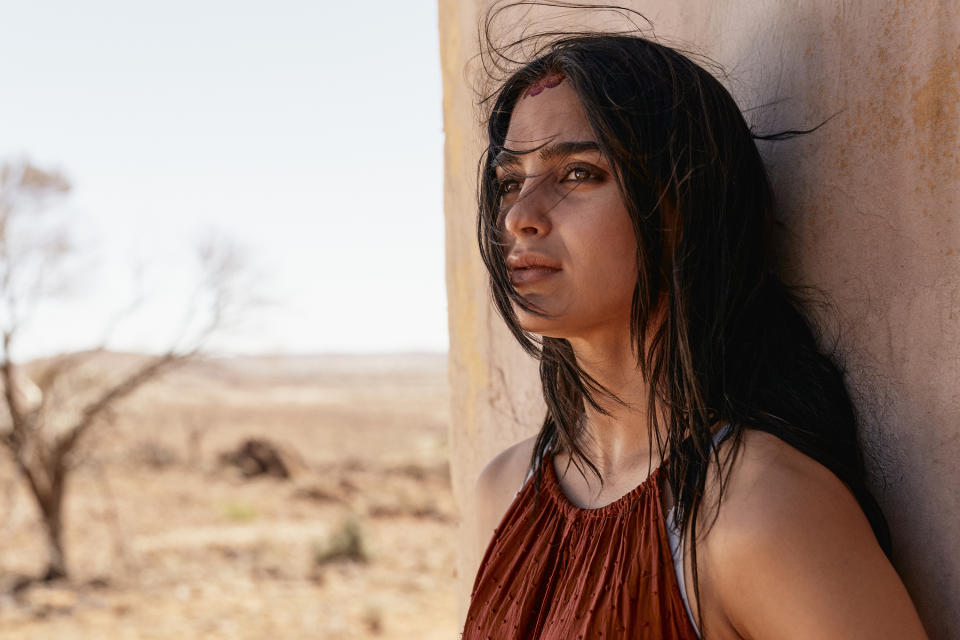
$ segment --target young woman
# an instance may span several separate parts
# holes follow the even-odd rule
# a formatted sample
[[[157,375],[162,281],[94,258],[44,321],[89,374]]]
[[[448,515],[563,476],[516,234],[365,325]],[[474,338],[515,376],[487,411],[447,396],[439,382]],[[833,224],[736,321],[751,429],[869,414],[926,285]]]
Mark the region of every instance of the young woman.
[[[714,77],[682,54],[649,40],[626,35],[579,35],[557,39],[509,77],[490,101],[489,146],[482,165],[478,236],[497,308],[520,344],[539,360],[547,413],[539,434],[506,450],[487,465],[477,484],[482,561],[475,579],[463,639],[550,638],[909,640],[926,637],[914,605],[889,560],[890,542],[884,518],[866,488],[854,409],[838,366],[818,348],[816,335],[793,295],[773,272],[770,240],[774,214],[771,190],[753,136],[732,98]]]

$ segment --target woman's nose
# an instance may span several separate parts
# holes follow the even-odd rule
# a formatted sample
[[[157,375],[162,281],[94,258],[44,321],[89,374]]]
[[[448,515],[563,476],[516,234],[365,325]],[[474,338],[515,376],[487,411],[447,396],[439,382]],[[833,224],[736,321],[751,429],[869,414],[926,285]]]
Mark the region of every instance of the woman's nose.
[[[522,190],[505,214],[504,223],[507,232],[517,237],[536,235],[546,235],[551,230],[551,223],[548,215],[550,206],[546,201],[543,185],[532,184],[528,190]]]

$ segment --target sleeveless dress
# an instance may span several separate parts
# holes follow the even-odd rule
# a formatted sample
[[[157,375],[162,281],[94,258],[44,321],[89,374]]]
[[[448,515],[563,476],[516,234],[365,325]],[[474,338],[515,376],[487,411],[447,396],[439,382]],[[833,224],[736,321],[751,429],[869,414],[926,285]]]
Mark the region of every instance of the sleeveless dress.
[[[473,585],[462,640],[568,640],[593,639],[696,640],[700,637],[688,613],[685,592],[681,590],[682,560],[677,532],[672,528],[672,510],[666,519],[661,510],[660,483],[667,481],[659,466],[637,487],[612,503],[592,510],[574,506],[562,491],[554,466],[552,453],[543,458],[543,475],[537,507],[533,482],[525,482],[498,525],[484,554]],[[715,444],[727,434],[727,425],[714,438]]]

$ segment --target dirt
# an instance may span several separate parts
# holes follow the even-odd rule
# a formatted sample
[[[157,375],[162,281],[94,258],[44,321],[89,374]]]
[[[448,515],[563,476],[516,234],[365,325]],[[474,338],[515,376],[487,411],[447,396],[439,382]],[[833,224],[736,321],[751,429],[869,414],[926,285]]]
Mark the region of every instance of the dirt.
[[[449,407],[444,355],[243,358],[198,362],[172,372],[124,401],[109,424],[100,424],[83,445],[68,487],[66,518],[67,581],[16,587],[42,570],[45,550],[37,512],[7,456],[0,457],[0,639],[145,638],[247,639],[354,638],[448,639],[456,637],[454,528],[457,517],[451,493],[447,449]],[[275,445],[291,477],[247,476],[226,456],[252,438]],[[106,373],[137,362],[141,356],[106,354],[96,362]]]

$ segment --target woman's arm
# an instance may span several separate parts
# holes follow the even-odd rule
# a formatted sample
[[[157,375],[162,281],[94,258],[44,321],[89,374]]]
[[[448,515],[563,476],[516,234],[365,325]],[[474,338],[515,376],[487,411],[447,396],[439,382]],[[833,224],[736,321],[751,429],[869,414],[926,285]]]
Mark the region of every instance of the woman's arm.
[[[927,638],[916,610],[900,578],[876,542],[868,521],[851,492],[832,472],[772,435],[748,429],[744,435],[744,445],[731,474],[717,520],[704,541],[704,562],[707,569],[710,604],[704,608],[722,611],[722,619],[744,640],[826,640],[916,640]]]

